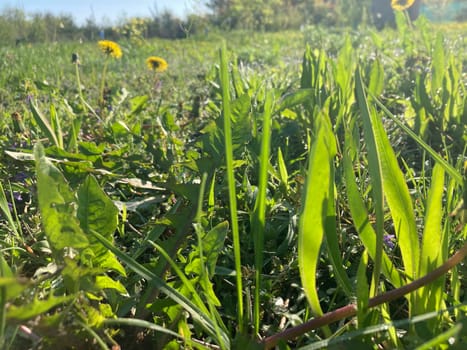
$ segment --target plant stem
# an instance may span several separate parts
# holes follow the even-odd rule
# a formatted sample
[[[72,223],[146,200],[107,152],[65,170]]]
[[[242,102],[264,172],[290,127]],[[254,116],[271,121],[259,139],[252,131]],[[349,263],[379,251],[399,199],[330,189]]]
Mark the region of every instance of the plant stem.
[[[82,92],[81,84],[80,79],[79,68],[79,64],[77,61],[75,64],[75,70],[77,83],[79,96],[83,110],[86,110],[86,106],[84,100],[84,98]]]
[[[421,287],[433,282],[438,278],[442,276],[462,261],[467,255],[467,242],[457,252],[442,265],[421,278],[401,287],[370,299],[368,305],[369,308],[374,307],[392,301],[416,290]],[[331,312],[327,313],[320,317],[311,320],[298,326],[290,328],[284,331],[263,339],[261,343],[263,344],[265,349],[271,349],[278,344],[279,341],[284,340],[284,341],[293,339],[310,331],[340,320],[346,318],[351,317],[356,315],[357,309],[355,304],[349,304]]]
[[[101,81],[100,91],[99,104],[101,107],[102,109],[104,106],[104,97],[105,81],[107,68],[109,60],[110,59],[106,58],[103,69]]]

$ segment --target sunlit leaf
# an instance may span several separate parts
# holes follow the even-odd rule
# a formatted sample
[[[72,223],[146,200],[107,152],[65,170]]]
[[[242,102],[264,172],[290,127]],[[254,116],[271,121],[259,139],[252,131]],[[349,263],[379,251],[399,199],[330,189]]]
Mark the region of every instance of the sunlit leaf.
[[[86,236],[82,230],[76,215],[76,204],[74,196],[60,171],[49,161],[45,157],[42,145],[37,143],[34,150],[35,155],[39,206],[43,226],[49,242],[53,250],[57,252],[66,247],[72,247],[76,249],[87,247],[89,242]]]
[[[33,318],[37,316],[45,313],[51,309],[55,307],[68,302],[75,298],[75,295],[63,296],[55,296],[51,295],[47,299],[43,300],[35,299],[31,302],[20,306],[10,305],[7,310],[7,319],[22,320],[27,320]]]

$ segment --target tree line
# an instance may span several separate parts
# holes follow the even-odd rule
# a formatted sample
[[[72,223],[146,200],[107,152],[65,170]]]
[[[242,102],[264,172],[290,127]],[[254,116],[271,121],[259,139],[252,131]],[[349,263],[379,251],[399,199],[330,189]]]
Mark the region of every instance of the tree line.
[[[189,35],[204,34],[212,30],[242,30],[275,31],[298,28],[308,25],[344,26],[355,27],[363,23],[381,27],[392,23],[390,0],[208,0],[206,4],[210,12],[202,14],[192,14],[183,19],[178,18],[168,11],[153,13],[151,17],[124,19],[114,25],[99,24],[93,17],[88,18],[83,25],[77,25],[72,15],[56,15],[47,12],[27,14],[21,9],[5,7],[0,13],[0,45],[19,45],[23,43],[48,42],[71,40],[81,40],[85,41],[96,40],[101,36],[113,40],[124,38],[144,39],[153,37],[170,38],[183,38]],[[417,0],[410,13],[414,18],[418,15],[422,0]],[[467,5],[457,14],[458,20],[465,21],[467,17]],[[425,6],[439,6],[439,1],[424,0]],[[467,4],[467,0],[451,0],[462,5]]]

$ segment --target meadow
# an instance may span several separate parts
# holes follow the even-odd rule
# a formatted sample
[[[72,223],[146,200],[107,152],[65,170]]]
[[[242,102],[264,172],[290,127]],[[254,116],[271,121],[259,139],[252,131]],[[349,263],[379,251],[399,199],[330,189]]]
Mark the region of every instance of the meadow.
[[[275,33],[211,32],[176,40],[134,38],[123,41],[21,45],[0,48],[0,340],[2,349],[334,349],[464,349],[467,343],[467,312],[466,226],[467,180],[466,25],[433,25],[422,17],[412,24],[402,12],[396,14],[397,28],[380,31],[367,27],[346,30],[309,26],[297,31]]]

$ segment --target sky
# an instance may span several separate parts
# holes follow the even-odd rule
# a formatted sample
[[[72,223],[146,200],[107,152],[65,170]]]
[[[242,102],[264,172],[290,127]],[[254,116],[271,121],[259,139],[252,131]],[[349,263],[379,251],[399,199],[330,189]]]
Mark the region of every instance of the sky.
[[[65,14],[71,14],[78,25],[84,24],[86,19],[93,17],[98,24],[116,24],[120,19],[139,16],[142,17],[150,17],[154,14],[162,13],[164,10],[168,10],[178,17],[182,18],[188,14],[203,11],[203,0],[93,0],[1,0],[0,11],[4,8],[18,8],[22,10],[27,14],[39,12],[49,12],[56,15]]]

